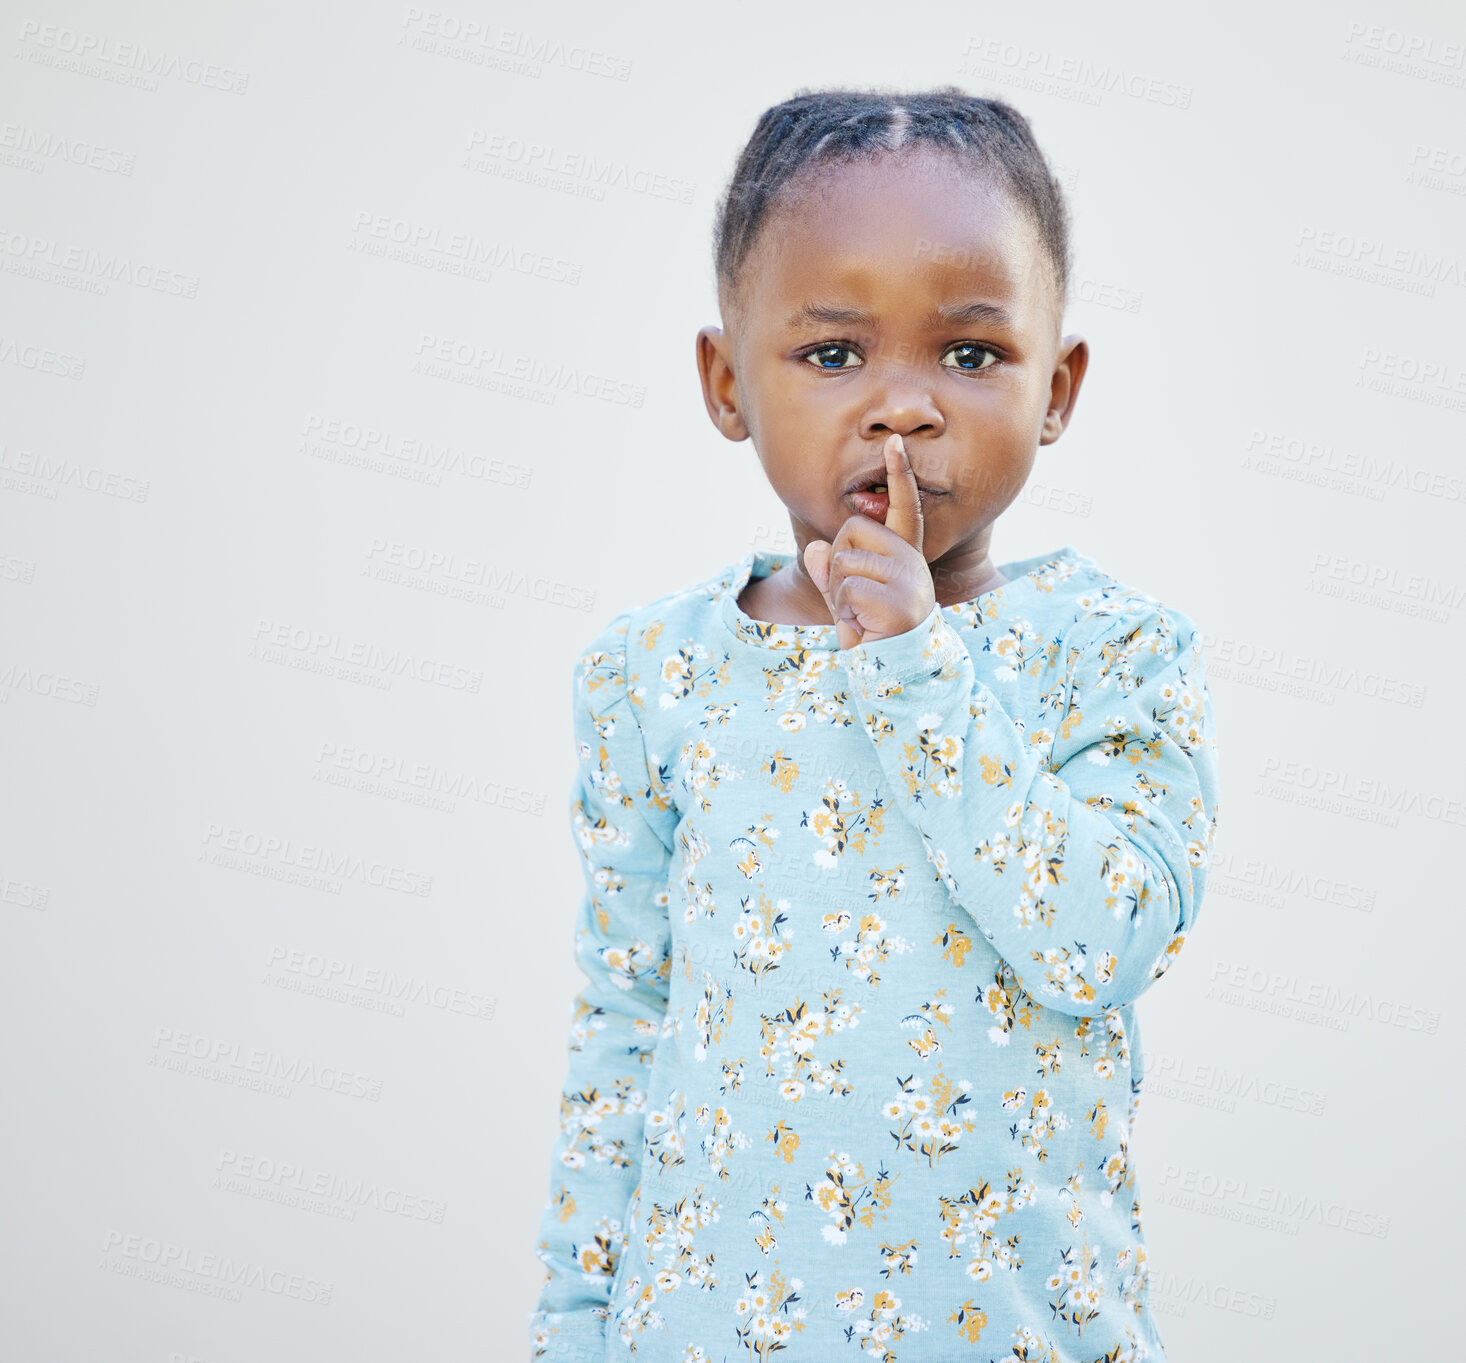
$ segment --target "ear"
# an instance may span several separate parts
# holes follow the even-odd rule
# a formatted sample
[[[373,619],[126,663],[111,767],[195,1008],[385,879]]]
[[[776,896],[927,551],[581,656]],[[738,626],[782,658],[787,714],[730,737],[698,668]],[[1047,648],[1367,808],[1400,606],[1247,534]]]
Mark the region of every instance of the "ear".
[[[1057,440],[1069,422],[1088,363],[1089,349],[1086,340],[1080,335],[1073,334],[1062,337],[1052,377],[1048,410],[1045,414],[1038,444],[1045,445]]]
[[[709,326],[701,329],[696,336],[697,362],[706,409],[714,425],[730,441],[740,441],[749,438],[749,430],[739,410],[739,398],[736,377],[734,373],[732,347],[729,339],[720,328]]]

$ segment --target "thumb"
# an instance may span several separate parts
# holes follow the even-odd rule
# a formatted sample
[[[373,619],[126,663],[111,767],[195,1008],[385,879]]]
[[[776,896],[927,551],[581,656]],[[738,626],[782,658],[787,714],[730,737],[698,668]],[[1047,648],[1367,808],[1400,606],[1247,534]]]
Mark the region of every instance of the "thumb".
[[[805,546],[804,563],[807,572],[829,604],[828,592],[830,543],[823,541],[812,541]],[[831,613],[833,618],[833,607]]]

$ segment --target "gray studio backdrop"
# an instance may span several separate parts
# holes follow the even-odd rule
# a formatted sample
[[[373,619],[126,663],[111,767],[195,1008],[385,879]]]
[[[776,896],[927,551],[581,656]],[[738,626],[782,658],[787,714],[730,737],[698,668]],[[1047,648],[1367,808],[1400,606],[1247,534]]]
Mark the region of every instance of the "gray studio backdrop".
[[[996,531],[1002,562],[1071,543],[1204,626],[1224,771],[1218,860],[1198,926],[1177,966],[1141,1003],[1149,1070],[1135,1141],[1157,1316],[1173,1360],[1379,1356],[1447,1338],[1441,1291],[1459,1060],[1461,769],[1466,401],[1466,20],[1447,4],[1244,4],[1217,10],[893,6],[285,3],[209,6],[12,3],[0,19],[0,700],[5,782],[0,838],[1,1347],[6,1360],[129,1363],[520,1358],[541,1270],[531,1251],[547,1184],[575,970],[570,933],[582,886],[567,813],[572,662],[612,615],[791,538],[749,444],[724,443],[701,408],[692,336],[717,317],[708,246],[714,200],[758,111],[806,84],[957,84],[1016,102],[1055,161],[1072,200],[1078,270],[1069,322],[1094,348],[1076,416]]]

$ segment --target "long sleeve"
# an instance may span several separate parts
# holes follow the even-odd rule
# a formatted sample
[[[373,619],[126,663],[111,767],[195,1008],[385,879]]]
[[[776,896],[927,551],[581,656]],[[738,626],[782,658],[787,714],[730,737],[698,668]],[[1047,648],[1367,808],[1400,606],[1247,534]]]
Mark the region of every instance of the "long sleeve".
[[[560,1102],[560,1130],[553,1148],[549,1196],[541,1220],[536,1253],[546,1268],[542,1291],[529,1321],[533,1358],[598,1363],[603,1359],[612,1279],[627,1241],[627,1215],[640,1168],[646,1103],[645,1082],[668,1006],[669,959],[668,874],[676,815],[659,780],[652,780],[625,659],[630,613],[622,613],[601,632],[577,661],[573,675],[574,731],[578,767],[568,804],[586,883],[575,926],[575,955],[587,982],[576,996],[568,1040],[568,1074]]]
[[[908,632],[839,652],[892,790],[891,803],[916,827],[941,882],[1015,974],[1020,988],[1047,1007],[1082,1017],[1134,1001],[1173,962],[1200,908],[1217,815],[1218,779],[1212,700],[1206,687],[1198,632],[1188,617],[1149,598],[1074,625],[1075,639],[1050,646],[1053,662],[1065,647],[1063,675],[1040,700],[1044,728],[1014,721],[991,686],[980,680],[964,641],[937,608]],[[1045,649],[1020,625],[992,649],[1006,664],[994,679],[1032,687]]]

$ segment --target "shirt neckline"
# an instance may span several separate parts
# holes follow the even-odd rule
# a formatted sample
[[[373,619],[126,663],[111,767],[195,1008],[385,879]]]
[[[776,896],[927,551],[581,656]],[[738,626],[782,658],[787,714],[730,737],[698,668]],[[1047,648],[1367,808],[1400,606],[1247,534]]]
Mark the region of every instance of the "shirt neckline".
[[[774,649],[838,650],[838,636],[834,624],[798,625],[757,620],[747,614],[737,603],[738,596],[753,577],[763,577],[793,561],[793,552],[751,549],[732,567],[719,601],[719,614],[729,633],[744,643]],[[951,625],[974,627],[1030,600],[1041,589],[1040,577],[1061,563],[1075,563],[1082,557],[1074,546],[1065,545],[1054,551],[996,565],[1009,580],[967,601],[938,608]]]

